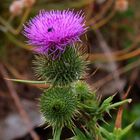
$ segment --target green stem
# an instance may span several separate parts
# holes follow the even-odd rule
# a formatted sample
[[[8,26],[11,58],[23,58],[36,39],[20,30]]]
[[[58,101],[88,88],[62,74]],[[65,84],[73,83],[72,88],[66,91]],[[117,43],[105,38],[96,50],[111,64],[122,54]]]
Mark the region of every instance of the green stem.
[[[62,128],[56,128],[54,132],[53,140],[60,140],[60,139]]]

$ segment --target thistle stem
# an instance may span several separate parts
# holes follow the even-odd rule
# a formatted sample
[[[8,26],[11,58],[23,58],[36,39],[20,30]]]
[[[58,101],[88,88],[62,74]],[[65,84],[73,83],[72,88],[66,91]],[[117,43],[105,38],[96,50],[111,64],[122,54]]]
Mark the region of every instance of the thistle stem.
[[[60,139],[62,128],[56,128],[54,132],[53,140],[60,140]]]

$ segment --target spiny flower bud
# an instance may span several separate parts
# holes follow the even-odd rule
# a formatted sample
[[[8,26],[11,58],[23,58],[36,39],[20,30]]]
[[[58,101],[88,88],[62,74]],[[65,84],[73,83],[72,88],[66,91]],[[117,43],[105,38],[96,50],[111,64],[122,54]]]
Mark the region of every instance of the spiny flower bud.
[[[20,15],[22,12],[24,5],[21,0],[15,0],[17,1],[13,1],[9,8],[10,13],[11,13],[15,16]]]
[[[128,8],[128,1],[126,0],[116,0],[115,5],[116,10],[120,12],[125,12]]]
[[[36,1],[37,0],[22,0],[25,6],[25,7],[29,7],[33,6]]]
[[[75,47],[67,47],[65,51],[61,56],[60,58],[53,61],[48,58],[47,56],[40,55],[36,55],[36,57],[33,63],[34,63],[35,72],[37,76],[41,79],[51,83],[55,85],[60,85],[60,86],[64,85],[64,86],[69,84],[79,79],[80,79],[84,72],[85,67],[85,63],[81,56],[80,55],[77,51]]]
[[[78,113],[77,108],[77,99],[76,97],[70,88],[66,88],[54,87],[56,88],[52,87],[54,88],[49,89],[46,91],[44,91],[44,95],[43,93],[40,99],[40,108],[43,115],[47,123],[53,127],[54,128],[61,128],[65,126],[72,127],[73,123],[72,120],[74,116]]]

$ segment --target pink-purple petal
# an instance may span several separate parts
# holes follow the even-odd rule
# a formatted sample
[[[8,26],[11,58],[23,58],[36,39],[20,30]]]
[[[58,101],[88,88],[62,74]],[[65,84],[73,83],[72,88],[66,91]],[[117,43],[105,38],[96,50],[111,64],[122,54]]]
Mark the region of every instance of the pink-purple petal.
[[[87,29],[85,26],[84,15],[82,11],[75,13],[74,10],[65,10],[61,11],[59,10],[55,10],[47,11],[41,10],[37,16],[32,19],[25,25],[24,26],[24,33],[23,33],[28,39],[28,43],[35,46],[35,51],[38,53],[44,54],[48,54],[49,56],[49,53],[54,55],[57,51],[57,55],[59,55],[58,53],[59,51],[61,55],[62,54],[67,46],[72,44],[78,41],[80,41],[80,36],[85,33]],[[53,46],[53,50],[52,48]]]

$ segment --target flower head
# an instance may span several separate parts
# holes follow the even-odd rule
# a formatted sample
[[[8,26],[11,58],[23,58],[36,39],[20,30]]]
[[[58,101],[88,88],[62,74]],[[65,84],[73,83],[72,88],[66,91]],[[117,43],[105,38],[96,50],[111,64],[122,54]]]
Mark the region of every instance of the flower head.
[[[50,55],[55,54],[55,56],[58,56],[65,51],[66,46],[70,46],[75,42],[80,41],[80,35],[82,35],[86,30],[84,21],[84,17],[81,11],[76,13],[73,12],[75,11],[65,10],[61,11],[57,10],[53,10],[51,11],[40,11],[40,13],[35,17],[29,21],[29,23],[25,26],[24,31],[24,35],[29,39],[28,43],[35,46],[35,51],[38,53]]]

